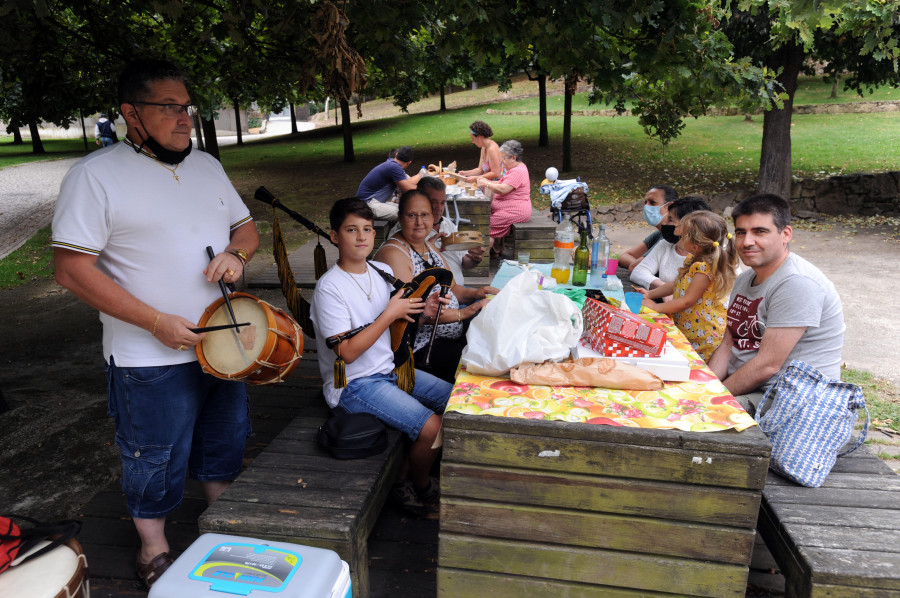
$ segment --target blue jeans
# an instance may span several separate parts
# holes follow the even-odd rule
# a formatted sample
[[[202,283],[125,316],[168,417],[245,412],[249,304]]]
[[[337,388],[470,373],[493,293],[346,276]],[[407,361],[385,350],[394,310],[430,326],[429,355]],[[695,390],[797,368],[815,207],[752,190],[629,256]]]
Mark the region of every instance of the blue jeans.
[[[112,358],[106,368],[109,399],[109,415],[115,419],[116,441],[120,449],[122,464],[122,485],[131,517],[148,519],[162,517],[176,510],[183,497],[186,472],[199,481],[225,481],[234,479],[241,470],[246,440],[250,433],[249,413],[246,390],[243,383],[219,379],[204,373],[197,362],[155,367],[117,367]]]
[[[101,139],[101,144],[103,148],[114,144],[115,142],[114,138],[108,137],[102,137],[101,135],[100,141]]]
[[[337,407],[348,413],[363,412],[371,413],[384,423],[407,434],[411,440],[415,441],[424,425],[432,415],[443,413],[449,399],[453,385],[421,370],[415,370],[415,384],[412,394],[407,394],[398,387],[395,374],[379,374],[351,380],[341,394]]]

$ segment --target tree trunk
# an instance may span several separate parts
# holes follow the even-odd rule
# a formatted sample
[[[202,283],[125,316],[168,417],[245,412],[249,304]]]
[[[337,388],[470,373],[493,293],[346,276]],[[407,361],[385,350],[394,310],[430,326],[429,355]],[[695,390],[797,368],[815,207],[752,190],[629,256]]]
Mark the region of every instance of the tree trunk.
[[[89,150],[88,140],[87,138],[86,131],[83,114],[79,113],[83,137],[84,145],[84,150],[86,154]]]
[[[549,147],[549,142],[547,118],[546,85],[546,75],[540,73],[537,78],[539,90],[539,126],[540,130],[539,135],[539,147]]]
[[[22,138],[21,133],[18,127],[14,127],[12,131],[13,137],[13,145],[21,145],[24,143]]]
[[[804,58],[803,48],[793,42],[784,46],[773,56],[773,60],[768,66],[774,69],[783,69],[777,79],[783,85],[788,97],[782,109],[774,109],[765,111],[759,175],[758,193],[772,193],[789,201],[791,193],[791,123],[793,99],[797,88],[798,77]]]
[[[297,120],[294,103],[293,102],[289,102],[290,115],[291,119],[291,134],[297,134],[298,132],[297,124]]]
[[[202,128],[206,143],[207,153],[219,160],[220,158],[219,148],[216,135],[215,121],[211,118],[207,119],[202,119]]]
[[[344,144],[344,162],[349,163],[355,162],[351,125],[349,104],[348,99],[340,98],[340,107]]]
[[[32,120],[28,124],[31,135],[32,143],[32,152],[35,154],[45,154],[46,152],[43,146],[42,142],[40,138],[38,126],[36,121]]]
[[[572,106],[572,99],[577,83],[577,76],[568,76],[565,81],[564,104],[563,148],[563,157],[562,172],[568,172],[572,171],[571,147],[571,128]]]
[[[832,98],[838,98],[838,89],[840,78],[839,76],[835,75],[833,81],[831,93],[829,97]]]
[[[235,116],[236,127],[237,135],[237,145],[243,145],[242,136],[242,125],[240,117],[240,112],[239,103],[235,101],[233,105]]]
[[[202,126],[198,112],[192,116],[193,125],[197,140],[197,149],[201,151],[205,151],[205,146],[202,131]]]
[[[445,92],[445,82],[442,82],[440,86],[440,111],[442,112],[446,111]]]

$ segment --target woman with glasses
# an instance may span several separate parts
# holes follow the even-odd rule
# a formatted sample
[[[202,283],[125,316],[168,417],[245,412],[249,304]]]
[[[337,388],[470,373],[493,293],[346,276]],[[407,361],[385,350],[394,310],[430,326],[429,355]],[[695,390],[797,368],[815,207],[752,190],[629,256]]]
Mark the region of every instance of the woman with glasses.
[[[476,183],[491,200],[490,233],[491,241],[491,258],[500,257],[504,249],[504,239],[509,233],[512,224],[527,222],[531,217],[530,181],[527,166],[522,162],[523,150],[522,144],[515,140],[509,140],[500,147],[502,165],[505,171],[502,177],[496,182],[489,180],[485,177],[479,177]]]
[[[454,282],[449,295],[450,303],[441,311],[435,342],[431,349],[430,366],[424,364],[434,322],[421,321],[413,345],[416,368],[421,369],[452,383],[461,353],[465,345],[465,340],[463,323],[477,314],[486,304],[485,296],[499,292],[496,288],[487,286],[475,289]],[[433,267],[447,268],[439,250],[426,239],[433,226],[433,217],[430,199],[425,193],[414,189],[403,193],[400,198],[398,210],[400,230],[383,244],[373,258],[388,265],[399,280],[409,282],[423,270]],[[432,292],[439,292],[437,284]]]
[[[480,176],[494,181],[499,179],[502,173],[500,154],[500,149],[497,143],[491,139],[493,132],[490,126],[482,121],[474,121],[469,128],[472,143],[480,148],[479,166],[472,170],[458,171],[460,175],[467,177],[465,182],[474,183]]]

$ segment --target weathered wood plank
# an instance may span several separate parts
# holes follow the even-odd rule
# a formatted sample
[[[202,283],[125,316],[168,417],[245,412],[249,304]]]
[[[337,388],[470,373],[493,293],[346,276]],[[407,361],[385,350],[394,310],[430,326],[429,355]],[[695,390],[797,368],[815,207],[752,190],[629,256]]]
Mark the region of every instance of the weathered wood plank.
[[[829,585],[888,589],[900,591],[900,555],[896,552],[883,552],[874,550],[860,551],[806,547],[800,546],[801,559],[816,564],[809,577],[812,587],[821,584]]]
[[[809,525],[802,525],[796,524],[791,526],[790,532],[796,545],[812,548],[839,549],[854,550],[864,552],[877,549],[879,552],[896,554],[898,567],[900,567],[900,530],[891,530],[837,526]]]
[[[471,499],[513,504],[554,506],[564,508],[715,524],[753,529],[756,523],[760,500],[759,492],[725,488],[573,474],[462,465],[444,460],[441,472],[442,493],[443,497],[465,497]]]
[[[896,490],[868,490],[830,487],[810,488],[783,485],[785,486],[766,486],[765,493],[767,499],[775,503],[849,507],[883,509],[892,509],[897,511],[896,516],[900,519],[900,496]]]
[[[824,584],[817,584],[811,588],[809,594],[810,598],[900,598],[900,591],[891,590],[882,588],[871,588],[855,586],[837,586]]]
[[[543,437],[459,429],[447,426],[445,418],[444,457],[447,461],[550,471],[565,471],[613,477],[633,478],[741,488],[759,489],[763,486],[768,465],[768,457],[716,452],[696,449],[682,450],[652,446],[625,445],[609,442],[597,442],[571,438]],[[615,426],[593,426],[599,428],[615,428]],[[496,419],[483,417],[478,419]]]
[[[463,430],[495,432],[525,436],[535,436],[545,439],[560,438],[649,447],[710,451],[718,453],[765,457],[767,460],[771,453],[771,446],[763,433],[755,426],[739,433],[732,430],[710,433],[683,432],[679,430],[647,429],[618,426],[611,426],[515,418],[475,416],[452,412],[444,416],[445,435],[449,430]]]
[[[315,507],[287,508],[282,505],[259,503],[234,502],[226,499],[220,499],[209,508],[199,519],[198,524],[200,531],[204,533],[213,532],[267,538],[283,538],[287,541],[304,543],[309,539],[321,539],[351,541],[360,514],[354,509],[347,509],[340,505],[333,508]]]
[[[473,571],[445,568],[441,567],[438,571],[438,597],[443,598],[456,598],[470,596],[488,596],[495,598],[633,598],[641,597],[654,598],[687,598],[684,594],[661,593],[590,585],[580,583],[556,581],[526,577],[489,574]]]
[[[643,553],[652,545],[654,554],[749,566],[756,530],[741,530],[729,527],[587,512],[570,509],[560,509],[463,501],[442,497],[441,518],[442,532],[563,545],[556,548],[564,551],[574,546]],[[670,500],[679,500],[676,494]]]
[[[887,530],[900,530],[900,517],[891,516],[891,511],[855,507],[770,503],[768,504],[777,520],[790,531],[792,525],[797,524],[803,525],[807,524],[827,526],[843,526],[855,528],[869,528]]]
[[[291,509],[313,507],[333,508],[334,505],[340,505],[343,510],[361,510],[364,506],[369,493],[368,488],[362,491],[352,491],[341,488],[334,489],[302,487],[296,483],[289,487],[275,486],[263,484],[255,484],[244,482],[229,489],[228,496],[221,499],[239,503],[243,502],[264,504],[280,506]],[[349,477],[345,475],[339,477]]]
[[[900,491],[900,476],[895,474],[887,475],[847,473],[836,472],[832,471],[826,479],[822,489],[839,488],[857,489],[861,491],[870,490]],[[786,487],[803,488],[794,482],[777,475],[770,471],[766,481],[766,490],[776,487]]]
[[[534,577],[546,579],[651,591],[680,593],[718,598],[743,597],[746,591],[747,567],[688,560],[649,554],[639,554],[575,547],[559,550],[558,546],[472,537],[441,533],[439,542],[440,568],[470,568],[477,563],[481,572]]]
[[[341,489],[351,492],[369,492],[372,486],[381,474],[377,471],[365,472],[337,472],[332,469],[318,470],[313,470],[259,467],[252,463],[241,475],[241,484],[277,486],[288,489],[295,487],[303,490],[305,484],[305,489],[325,489],[334,490]]]

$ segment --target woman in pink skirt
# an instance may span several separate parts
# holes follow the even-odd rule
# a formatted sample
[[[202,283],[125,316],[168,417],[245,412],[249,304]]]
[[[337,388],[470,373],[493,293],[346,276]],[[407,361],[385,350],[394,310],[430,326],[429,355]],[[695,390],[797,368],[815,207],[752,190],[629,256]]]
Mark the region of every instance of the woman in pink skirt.
[[[508,235],[512,224],[530,221],[532,206],[530,196],[530,181],[526,165],[522,162],[523,148],[519,141],[509,140],[500,146],[501,161],[506,173],[497,181],[493,182],[483,177],[479,177],[476,183],[491,200],[490,233],[491,241],[491,257],[499,257],[504,247],[504,237]]]

